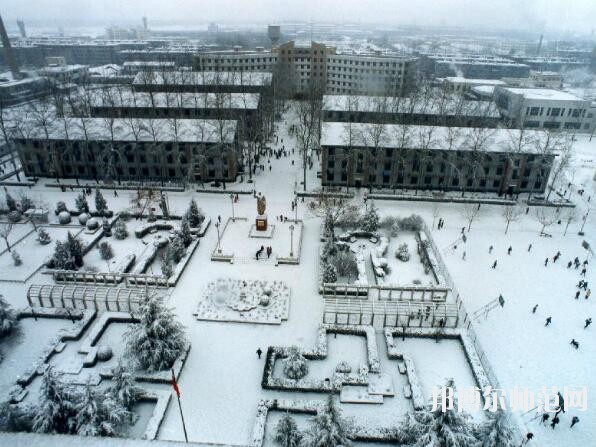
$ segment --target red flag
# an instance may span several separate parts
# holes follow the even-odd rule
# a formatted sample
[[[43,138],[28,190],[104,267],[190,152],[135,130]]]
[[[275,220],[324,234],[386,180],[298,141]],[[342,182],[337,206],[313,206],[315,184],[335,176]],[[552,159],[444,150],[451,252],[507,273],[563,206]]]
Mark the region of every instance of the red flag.
[[[173,369],[172,371],[172,384],[173,388],[176,393],[179,398],[180,396],[180,390],[177,383],[175,375]]]

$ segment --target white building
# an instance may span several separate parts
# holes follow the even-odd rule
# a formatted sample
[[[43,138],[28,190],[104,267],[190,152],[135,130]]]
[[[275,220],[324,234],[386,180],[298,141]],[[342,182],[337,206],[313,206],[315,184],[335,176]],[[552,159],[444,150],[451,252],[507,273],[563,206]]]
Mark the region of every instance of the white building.
[[[567,130],[576,130],[584,132],[591,132],[595,126],[594,110],[590,101],[566,92],[549,89],[536,89],[495,87],[495,101],[503,118],[508,125],[516,127],[521,126],[528,128],[539,128]]]

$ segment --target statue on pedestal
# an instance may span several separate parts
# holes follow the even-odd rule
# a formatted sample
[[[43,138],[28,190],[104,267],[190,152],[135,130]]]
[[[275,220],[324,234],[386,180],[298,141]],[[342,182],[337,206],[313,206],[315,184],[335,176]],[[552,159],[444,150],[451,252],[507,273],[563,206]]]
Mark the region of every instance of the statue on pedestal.
[[[256,220],[256,231],[267,231],[267,217],[265,213],[266,209],[266,197],[262,195],[257,197],[257,212],[258,214]]]

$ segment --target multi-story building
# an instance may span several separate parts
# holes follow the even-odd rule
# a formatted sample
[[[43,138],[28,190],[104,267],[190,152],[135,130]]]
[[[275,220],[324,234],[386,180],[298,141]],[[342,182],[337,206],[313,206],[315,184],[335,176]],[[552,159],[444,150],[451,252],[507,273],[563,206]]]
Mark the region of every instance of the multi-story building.
[[[27,136],[14,135],[14,143],[20,157],[24,172],[27,176],[99,179],[118,181],[122,180],[221,181],[233,181],[238,173],[241,158],[236,140],[236,121],[202,120],[178,120],[175,126],[168,125],[167,120],[143,119],[132,121],[122,119],[88,118],[56,118],[46,127],[32,125]]]
[[[460,77],[447,77],[442,80],[442,85],[445,90],[450,93],[462,94],[471,93],[472,88],[480,86],[503,86],[507,85],[505,81],[496,79],[471,79]]]
[[[419,65],[420,70],[428,79],[452,77],[454,76],[475,79],[500,79],[504,77],[516,77],[521,78],[528,77],[530,69],[528,65],[498,56],[482,55],[438,54],[421,54],[421,59]]]
[[[204,119],[233,120],[238,121],[237,137],[239,141],[245,139],[256,139],[261,137],[271,123],[270,110],[264,110],[258,93],[156,93],[138,92],[124,88],[112,88],[92,91],[84,102],[89,110],[84,110],[84,114],[94,117],[170,119]],[[83,112],[79,110],[74,113]]]
[[[569,70],[588,67],[589,63],[586,59],[582,58],[568,57],[544,56],[533,56],[529,57],[515,57],[512,59],[529,66],[532,70],[539,71],[545,71],[560,72],[565,70]]]
[[[542,128],[554,130],[562,130],[590,132],[594,129],[595,122],[594,111],[590,101],[569,93],[557,90],[547,89],[508,88],[498,87],[495,90],[495,101],[503,118],[509,126],[529,128]]]
[[[176,92],[199,93],[256,93],[267,94],[270,89],[272,77],[271,73],[265,72],[199,72],[183,71],[161,72],[146,71],[138,73],[133,82],[134,91],[155,92]]]
[[[47,79],[43,77],[29,77],[15,80],[10,75],[6,77],[0,76],[0,105],[5,106],[17,105],[46,95],[49,93],[50,85]]]
[[[541,193],[545,190],[555,155],[548,151],[538,151],[536,145],[528,143],[538,141],[543,136],[537,132],[527,131],[537,135],[525,135],[523,147],[509,147],[519,140],[519,130],[501,129],[412,126],[333,122],[323,124],[321,143],[321,177],[323,186],[386,188],[493,192],[498,194]]]
[[[137,73],[141,71],[173,71],[177,70],[176,62],[168,61],[127,61],[122,64],[122,75],[131,75],[136,76]]]
[[[414,79],[416,62],[414,58],[394,55],[338,53],[335,48],[318,43],[300,44],[290,41],[278,46],[270,52],[264,50],[245,52],[238,50],[200,53],[195,56],[193,68],[198,71],[268,71],[275,74],[278,84],[291,84],[293,93],[304,93],[313,88],[318,91],[333,94],[367,94],[386,95],[405,94],[412,86]]]
[[[464,99],[460,96],[456,97],[439,97],[432,101],[419,101],[415,98],[372,96],[364,96],[324,95],[322,106],[322,120],[330,122],[383,123],[388,124],[428,125],[452,127],[483,127],[496,128],[500,123],[500,115],[493,101],[473,101]]]
[[[526,78],[503,78],[507,85],[511,87],[536,88],[559,89],[563,86],[563,77],[560,73],[551,71],[539,71],[531,70],[530,75]]]

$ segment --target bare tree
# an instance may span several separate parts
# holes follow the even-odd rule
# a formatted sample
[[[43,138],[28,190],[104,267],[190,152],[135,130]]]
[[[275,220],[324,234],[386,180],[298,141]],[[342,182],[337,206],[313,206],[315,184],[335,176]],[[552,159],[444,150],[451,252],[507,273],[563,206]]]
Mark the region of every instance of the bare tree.
[[[359,214],[359,209],[353,202],[339,198],[333,198],[321,191],[318,196],[313,199],[309,204],[310,211],[316,216],[324,219],[325,230],[325,234],[334,238],[334,232],[336,224],[348,216],[355,216]]]
[[[473,221],[479,217],[481,213],[481,209],[480,204],[472,203],[467,203],[463,205],[461,213],[468,223],[468,231],[470,231]]]
[[[14,154],[12,132],[14,132],[16,125],[15,120],[11,113],[4,107],[4,102],[0,100],[0,130],[5,142],[9,149],[10,155],[10,161],[12,165],[17,177],[17,181],[20,182],[20,178],[19,171],[17,168],[15,159]]]
[[[505,234],[507,234],[510,223],[518,220],[523,215],[524,211],[522,207],[516,203],[512,205],[506,205],[502,211],[502,215],[506,223]]]
[[[557,221],[559,217],[554,208],[550,207],[538,207],[536,211],[536,218],[541,225],[542,223],[542,227],[540,231],[540,235],[545,235],[546,233],[544,231],[546,228],[552,225]]]
[[[13,223],[11,222],[4,222],[0,223],[0,236],[5,242],[8,252],[11,252],[11,246],[9,242],[8,238],[13,228]]]
[[[552,132],[548,130],[540,131],[535,143],[537,152],[543,156],[554,156],[554,160],[550,172],[550,183],[546,199],[548,201],[553,190],[558,181],[563,177],[568,170],[573,160],[574,152],[572,136],[565,132]]]
[[[295,136],[303,159],[303,188],[305,192],[307,188],[306,179],[309,152],[315,148],[319,140],[320,126],[321,98],[317,91],[313,88],[310,88],[306,99],[298,103],[296,107],[297,120]]]
[[[564,235],[566,235],[568,228],[570,224],[578,219],[579,215],[575,207],[570,207],[565,209],[564,215],[564,219],[566,223],[565,229],[564,231]]]

